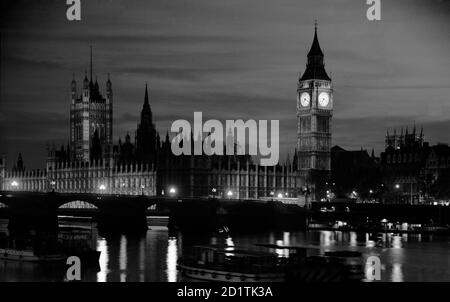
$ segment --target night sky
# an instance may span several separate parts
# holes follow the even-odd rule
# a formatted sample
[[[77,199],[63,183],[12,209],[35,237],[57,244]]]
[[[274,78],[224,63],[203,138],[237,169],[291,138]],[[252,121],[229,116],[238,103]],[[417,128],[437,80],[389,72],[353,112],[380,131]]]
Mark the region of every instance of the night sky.
[[[107,72],[111,73],[114,95],[114,143],[128,131],[134,136],[143,102],[145,83],[149,83],[150,101],[156,125],[163,137],[174,120],[182,118],[192,120],[194,111],[202,111],[205,118],[226,119],[280,119],[280,147],[283,159],[287,152],[293,153],[296,143],[296,84],[299,72],[304,70],[308,51],[314,35],[314,19],[318,20],[319,41],[325,54],[326,69],[333,79],[335,108],[333,122],[333,143],[349,149],[374,148],[378,154],[384,148],[384,135],[389,128],[415,125],[419,128],[423,125],[426,139],[433,143],[450,141],[450,2],[441,0],[382,0],[381,22],[367,22],[365,0],[328,1],[270,0],[170,0],[134,1],[82,0],[82,22],[67,22],[65,0],[52,1],[2,1],[1,34],[0,154],[6,154],[10,167],[21,151],[27,168],[44,168],[46,143],[67,144],[69,128],[70,83],[74,72],[80,88],[85,70],[89,69],[89,44],[94,47],[94,72],[104,93]]]

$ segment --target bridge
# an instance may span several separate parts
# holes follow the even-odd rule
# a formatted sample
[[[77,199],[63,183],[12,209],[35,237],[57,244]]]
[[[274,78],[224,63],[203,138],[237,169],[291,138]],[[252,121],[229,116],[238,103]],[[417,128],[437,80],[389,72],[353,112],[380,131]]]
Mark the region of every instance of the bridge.
[[[11,218],[16,226],[26,226],[30,228],[54,227],[57,222],[57,215],[64,215],[91,216],[109,228],[114,228],[120,225],[122,229],[133,228],[146,226],[146,215],[149,209],[157,209],[160,211],[170,212],[170,207],[174,206],[179,200],[175,198],[138,195],[139,196],[99,194],[79,193],[64,193],[50,192],[46,193],[34,192],[4,191],[0,191],[0,216]]]
[[[157,204],[171,204],[177,202],[178,198],[170,197],[135,195],[101,194],[83,193],[67,193],[47,192],[49,193],[33,192],[5,191],[0,191],[0,208],[19,208],[23,209],[24,206],[36,207],[36,206],[48,208],[58,209],[101,210],[105,208],[122,204],[127,206],[127,208],[138,206],[143,207],[148,207]]]
[[[56,227],[58,215],[69,215],[92,216],[99,222],[99,226],[110,229],[147,229],[146,216],[150,213],[164,213],[170,217],[169,224],[178,228],[199,230],[215,229],[222,225],[234,226],[247,229],[278,228],[294,225],[304,228],[305,216],[305,210],[295,205],[281,203],[268,200],[247,200],[204,198],[189,198],[139,195],[119,195],[80,193],[63,193],[53,192],[43,193],[8,191],[0,191],[0,215],[9,217],[17,227],[27,226],[29,228]]]

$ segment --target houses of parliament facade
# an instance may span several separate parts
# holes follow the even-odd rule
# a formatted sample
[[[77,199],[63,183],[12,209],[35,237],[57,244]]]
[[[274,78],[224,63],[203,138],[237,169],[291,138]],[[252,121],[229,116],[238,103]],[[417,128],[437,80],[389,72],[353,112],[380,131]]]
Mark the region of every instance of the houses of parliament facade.
[[[45,169],[29,171],[25,169],[21,155],[13,169],[7,171],[4,157],[0,162],[0,184],[3,190],[73,193],[96,193],[152,196],[174,194],[185,197],[212,196],[245,199],[254,199],[266,197],[301,198],[308,194],[311,201],[317,199],[330,172],[331,126],[333,103],[331,80],[324,69],[323,53],[318,42],[316,26],[313,42],[307,57],[306,69],[297,84],[297,144],[294,156],[274,166],[262,166],[254,163],[250,155],[184,155],[176,156],[172,154],[169,133],[162,139],[155,127],[150,103],[149,90],[146,84],[139,122],[133,138],[128,133],[124,139],[119,139],[117,144],[113,144],[113,86],[109,74],[106,83],[105,95],[101,92],[97,79],[93,79],[92,54],[91,48],[90,75],[86,73],[80,87],[74,76],[71,83],[70,118],[70,132],[69,145],[58,148],[48,145],[48,155]],[[182,143],[194,143],[192,138]]]

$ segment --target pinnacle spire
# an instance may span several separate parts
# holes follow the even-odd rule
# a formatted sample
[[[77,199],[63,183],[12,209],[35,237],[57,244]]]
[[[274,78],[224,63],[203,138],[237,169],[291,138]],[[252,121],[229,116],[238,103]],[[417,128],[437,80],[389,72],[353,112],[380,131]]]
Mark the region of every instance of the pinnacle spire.
[[[146,82],[145,93],[144,105],[145,104],[149,104],[148,90],[148,86]]]
[[[311,48],[308,54],[308,57],[313,56],[322,56],[324,55],[322,51],[318,40],[317,29],[317,20],[315,20],[315,29],[313,41]]]
[[[317,19],[314,26],[314,36],[312,44],[310,49],[307,55],[307,64],[306,69],[304,73],[300,79],[301,81],[306,80],[315,79],[331,81],[331,80],[327,73],[325,69],[324,62],[324,55],[321,48],[318,40],[317,27]]]
[[[92,60],[93,62],[92,57],[92,44],[90,47],[90,80],[92,83],[93,77],[93,64]]]
[[[151,108],[149,103],[148,86],[146,82],[145,90],[145,94],[143,108],[141,112],[141,120],[143,114],[150,115],[151,117]]]

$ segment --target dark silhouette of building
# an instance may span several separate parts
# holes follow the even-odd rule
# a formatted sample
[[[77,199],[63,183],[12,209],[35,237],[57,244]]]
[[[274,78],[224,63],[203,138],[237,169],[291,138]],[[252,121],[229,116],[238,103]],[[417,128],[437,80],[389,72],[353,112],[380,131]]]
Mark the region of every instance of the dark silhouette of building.
[[[381,155],[381,163],[383,175],[383,183],[385,184],[387,192],[391,193],[387,199],[388,202],[398,202],[415,204],[420,202],[423,191],[424,180],[422,176],[422,170],[425,165],[430,149],[429,144],[424,141],[423,129],[418,133],[415,126],[410,134],[408,128],[402,128],[399,134],[395,129],[393,134],[386,133],[386,143],[385,150]]]
[[[13,170],[18,171],[24,171],[25,169],[25,168],[22,155],[20,152],[18,155],[18,158],[16,164],[14,165]]]
[[[157,154],[157,144],[156,139],[157,135],[156,131],[155,126],[152,119],[152,113],[151,108],[149,102],[147,83],[145,89],[145,94],[143,107],[141,111],[141,119],[136,131],[136,160],[144,162],[155,163]]]
[[[430,147],[428,155],[425,161],[425,164],[421,172],[421,193],[426,201],[430,197],[446,201],[450,200],[450,147],[446,144],[440,143],[431,147]]]
[[[380,168],[376,158],[374,152],[370,156],[365,149],[348,151],[338,146],[334,146],[331,150],[331,179],[328,183],[328,190],[337,198],[347,198],[369,199],[376,198],[379,193],[382,181]]]

